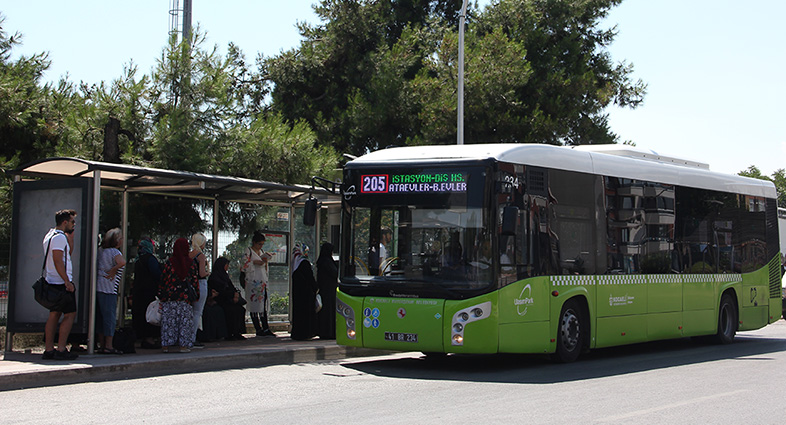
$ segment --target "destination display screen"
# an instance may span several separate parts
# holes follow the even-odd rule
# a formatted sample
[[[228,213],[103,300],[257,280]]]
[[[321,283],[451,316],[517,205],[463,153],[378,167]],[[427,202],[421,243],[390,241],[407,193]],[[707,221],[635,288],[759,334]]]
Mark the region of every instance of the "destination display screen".
[[[450,206],[465,207],[481,205],[484,200],[485,185],[487,178],[486,168],[479,166],[462,167],[458,166],[432,167],[387,167],[371,167],[359,169],[345,169],[344,180],[342,187],[342,199],[353,206],[408,205],[415,205],[423,207],[445,207]]]
[[[456,172],[434,173],[423,173],[377,174],[361,174],[360,179],[360,194],[381,194],[385,193],[396,194],[403,194],[416,193],[420,194],[437,193],[466,193],[468,188],[466,173]]]

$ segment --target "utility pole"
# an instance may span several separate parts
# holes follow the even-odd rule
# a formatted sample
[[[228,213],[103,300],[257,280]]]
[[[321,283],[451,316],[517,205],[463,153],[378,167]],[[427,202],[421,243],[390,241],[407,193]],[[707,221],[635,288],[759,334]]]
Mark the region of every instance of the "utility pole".
[[[464,0],[459,18],[459,45],[458,68],[458,104],[457,109],[458,113],[457,134],[457,145],[464,145],[464,61],[464,39],[465,27],[466,11],[468,4],[468,0]]]
[[[192,25],[192,0],[183,0],[183,41],[184,41],[190,44],[191,39]]]

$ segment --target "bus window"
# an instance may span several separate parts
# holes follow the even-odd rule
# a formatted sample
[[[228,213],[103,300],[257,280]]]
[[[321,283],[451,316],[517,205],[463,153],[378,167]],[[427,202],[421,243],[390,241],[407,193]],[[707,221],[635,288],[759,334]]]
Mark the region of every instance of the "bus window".
[[[482,209],[478,208],[452,208],[448,209],[420,208],[413,206],[398,206],[394,207],[352,207],[351,222],[351,263],[347,265],[344,277],[376,282],[396,282],[400,285],[420,281],[441,282],[444,287],[465,288],[476,288],[488,286],[493,275],[490,238]]]

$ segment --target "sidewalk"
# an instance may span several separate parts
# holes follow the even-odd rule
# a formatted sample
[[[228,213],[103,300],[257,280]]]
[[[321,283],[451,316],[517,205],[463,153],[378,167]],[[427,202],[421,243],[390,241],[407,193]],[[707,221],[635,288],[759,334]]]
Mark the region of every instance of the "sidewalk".
[[[205,343],[204,349],[194,349],[189,353],[163,353],[159,350],[137,348],[136,354],[113,355],[80,353],[80,357],[73,361],[42,360],[42,353],[0,352],[0,391],[87,382],[140,378],[177,374],[310,362],[321,360],[337,360],[352,357],[383,355],[390,352],[379,350],[340,346],[333,340],[292,341],[287,333],[277,331],[277,338],[248,336],[244,341],[224,341]]]

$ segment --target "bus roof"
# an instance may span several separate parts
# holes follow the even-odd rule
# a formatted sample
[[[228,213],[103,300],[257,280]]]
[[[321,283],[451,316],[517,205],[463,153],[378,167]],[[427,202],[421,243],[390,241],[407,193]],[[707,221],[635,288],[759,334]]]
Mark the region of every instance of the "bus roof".
[[[771,198],[777,197],[774,184],[768,181],[710,171],[706,164],[657,154],[636,149],[625,148],[605,151],[601,150],[537,144],[472,144],[468,145],[443,145],[400,147],[381,150],[364,155],[348,163],[348,167],[402,163],[411,164],[437,161],[494,159],[499,161],[608,176],[655,182]]]

